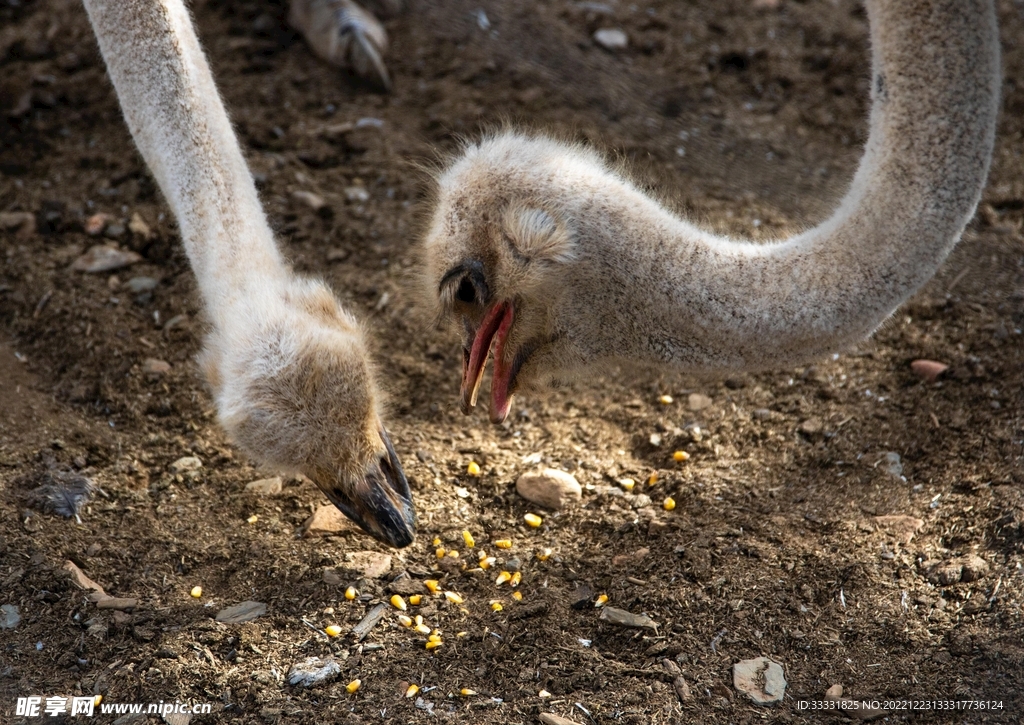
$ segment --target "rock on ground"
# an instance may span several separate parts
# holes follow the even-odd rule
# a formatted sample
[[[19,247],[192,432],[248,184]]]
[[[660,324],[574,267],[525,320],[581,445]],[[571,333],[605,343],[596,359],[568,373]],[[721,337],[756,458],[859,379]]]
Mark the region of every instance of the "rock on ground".
[[[539,473],[523,473],[516,482],[517,493],[525,499],[545,508],[557,510],[580,500],[582,496],[582,488],[574,476],[566,472],[551,468],[547,468]]]
[[[261,496],[273,496],[281,493],[283,489],[283,482],[281,477],[272,477],[249,482],[245,487],[245,491]]]
[[[766,657],[760,657],[742,661],[734,663],[733,672],[734,687],[739,691],[749,696],[755,703],[765,705],[775,704],[782,701],[787,683],[782,665]]]
[[[227,607],[218,612],[215,618],[218,622],[229,624],[234,624],[248,622],[266,614],[267,606],[265,603],[253,601],[245,601],[238,604]]]
[[[341,673],[341,668],[333,658],[322,659],[318,657],[311,657],[292,666],[288,674],[288,683],[295,686],[311,687],[335,677]]]

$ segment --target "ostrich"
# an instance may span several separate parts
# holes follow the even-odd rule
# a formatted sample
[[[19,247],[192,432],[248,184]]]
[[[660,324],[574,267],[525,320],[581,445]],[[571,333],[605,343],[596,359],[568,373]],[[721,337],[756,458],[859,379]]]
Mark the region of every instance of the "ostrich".
[[[284,263],[258,199],[257,193],[182,0],[84,0],[130,131],[176,218],[190,263],[196,274],[211,326],[200,361],[213,391],[221,424],[240,447],[265,464],[305,474],[346,514],[370,534],[397,548],[413,541],[414,515],[408,483],[381,417],[381,400],[362,328],[322,282],[296,276]]]
[[[868,141],[850,189],[830,219],[799,235],[769,244],[754,244],[713,235],[672,213],[586,148],[506,130],[469,146],[437,176],[435,200],[424,239],[426,276],[441,321],[460,321],[464,347],[461,400],[464,413],[474,406],[489,350],[494,349],[489,418],[496,423],[507,418],[514,393],[608,362],[652,362],[687,371],[748,371],[782,366],[840,349],[871,334],[893,311],[936,272],[959,238],[978,203],[990,164],[999,101],[1000,71],[997,28],[992,0],[867,0],[872,54],[871,110]]]

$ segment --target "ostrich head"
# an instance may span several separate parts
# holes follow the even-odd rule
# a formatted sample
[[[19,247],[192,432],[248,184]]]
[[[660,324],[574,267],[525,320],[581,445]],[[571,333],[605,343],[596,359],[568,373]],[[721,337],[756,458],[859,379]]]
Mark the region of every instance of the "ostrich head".
[[[491,388],[490,419],[500,423],[509,415],[513,394],[576,370],[589,358],[579,342],[590,325],[581,325],[579,300],[573,297],[571,288],[582,267],[577,240],[582,229],[578,222],[588,195],[583,185],[605,166],[595,153],[551,140],[504,132],[467,147],[460,158],[438,175],[434,206],[424,242],[427,281],[441,323],[454,322],[462,332],[464,352],[460,405],[466,414],[475,405],[487,357],[493,347],[494,368]]]

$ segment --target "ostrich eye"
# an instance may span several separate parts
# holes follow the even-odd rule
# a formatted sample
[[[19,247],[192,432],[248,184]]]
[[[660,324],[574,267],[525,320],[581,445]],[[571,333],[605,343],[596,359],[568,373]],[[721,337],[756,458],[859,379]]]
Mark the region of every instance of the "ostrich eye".
[[[461,282],[458,288],[455,296],[458,301],[468,304],[473,304],[476,300],[476,291],[472,283],[468,277],[464,277]]]

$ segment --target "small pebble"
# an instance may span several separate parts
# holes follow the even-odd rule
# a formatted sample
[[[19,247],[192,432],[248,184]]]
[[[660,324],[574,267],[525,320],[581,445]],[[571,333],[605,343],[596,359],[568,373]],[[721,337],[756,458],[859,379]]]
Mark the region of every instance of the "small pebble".
[[[688,410],[696,412],[700,411],[712,405],[713,402],[711,398],[705,395],[698,393],[692,393],[688,396],[687,403]]]
[[[83,255],[74,261],[71,266],[71,270],[89,273],[101,273],[115,270],[132,265],[142,260],[141,256],[135,252],[105,245],[99,245],[91,248]]]
[[[299,191],[293,191],[291,195],[293,200],[309,208],[315,212],[319,212],[327,206],[325,200],[320,196],[314,193],[307,191],[297,190]]]
[[[578,502],[582,497],[582,487],[572,474],[548,467],[539,473],[524,473],[516,481],[516,492],[525,499],[542,507],[554,510],[559,510],[572,503]]]
[[[622,50],[628,47],[628,37],[625,32],[619,29],[600,29],[594,33],[593,37],[596,43],[607,50],[612,51]]]
[[[910,366],[913,373],[927,382],[934,382],[944,373],[949,369],[949,365],[937,361],[925,359],[918,359],[911,362]]]
[[[757,704],[766,705],[782,702],[787,684],[781,664],[766,657],[759,657],[753,659],[741,661],[734,664],[733,669],[733,682],[735,689],[745,694]]]
[[[244,491],[261,496],[272,496],[280,494],[283,489],[283,482],[280,476],[271,478],[261,479],[246,484]]]

